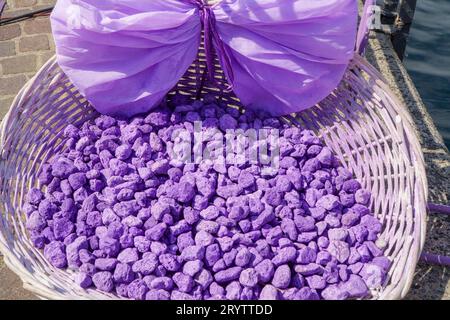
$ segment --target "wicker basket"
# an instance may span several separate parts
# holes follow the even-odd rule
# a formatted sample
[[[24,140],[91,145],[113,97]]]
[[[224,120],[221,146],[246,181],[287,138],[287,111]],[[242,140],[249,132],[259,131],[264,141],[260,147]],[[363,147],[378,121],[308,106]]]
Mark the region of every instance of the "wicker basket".
[[[299,114],[286,117],[287,121],[313,130],[319,134],[347,168],[351,170],[367,189],[371,190],[373,197],[371,205],[373,211],[383,224],[383,230],[379,241],[387,243],[385,253],[393,262],[384,289],[374,295],[379,299],[398,299],[404,297],[409,289],[425,238],[427,186],[423,156],[405,106],[401,104],[385,83],[379,73],[360,56],[356,55],[339,87],[323,101],[314,107]],[[56,299],[104,299],[117,297],[94,290],[83,290],[74,283],[72,272],[55,269],[45,260],[41,251],[34,248],[29,239],[25,227],[25,216],[21,209],[24,196],[31,187],[38,186],[37,175],[42,165],[54,154],[62,150],[64,143],[61,133],[66,124],[80,125],[97,114],[77,91],[58,66],[53,57],[20,92],[14,101],[9,112],[1,124],[0,149],[1,153],[0,168],[1,213],[0,218],[0,248],[6,263],[24,281],[24,287],[43,298]],[[223,88],[223,73],[218,67],[215,74],[220,85],[212,86],[205,83],[205,63],[201,49],[198,59],[173,91],[195,98],[201,98],[206,94],[214,93],[225,105],[239,106],[238,98],[217,88]]]

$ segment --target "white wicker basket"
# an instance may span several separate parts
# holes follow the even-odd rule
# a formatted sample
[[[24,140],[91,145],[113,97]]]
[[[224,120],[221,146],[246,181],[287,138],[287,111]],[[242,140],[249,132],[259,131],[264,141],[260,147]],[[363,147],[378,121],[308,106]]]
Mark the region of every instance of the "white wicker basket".
[[[427,186],[423,157],[407,111],[391,91],[377,71],[357,54],[339,87],[327,98],[316,106],[287,120],[320,133],[325,142],[373,195],[372,210],[383,224],[381,239],[387,242],[385,253],[393,262],[387,283],[374,299],[398,299],[404,297],[409,289],[425,238]],[[25,288],[44,298],[57,299],[108,299],[116,296],[93,290],[83,290],[73,282],[71,272],[55,269],[44,258],[42,252],[33,247],[25,229],[25,217],[21,209],[24,196],[31,187],[38,186],[37,174],[43,163],[63,148],[62,130],[68,124],[80,125],[97,114],[76,90],[52,58],[19,93],[1,125],[0,150],[0,194],[1,198],[0,233],[0,249],[7,265],[23,280]],[[236,105],[236,98],[215,88],[199,88],[205,68],[204,60],[199,58],[174,90],[194,97],[213,92],[225,103]]]

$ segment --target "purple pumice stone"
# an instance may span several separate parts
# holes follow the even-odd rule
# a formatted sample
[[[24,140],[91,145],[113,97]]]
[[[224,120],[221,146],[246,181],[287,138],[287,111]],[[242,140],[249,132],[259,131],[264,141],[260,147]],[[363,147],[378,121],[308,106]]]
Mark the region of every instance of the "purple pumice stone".
[[[91,287],[93,283],[92,278],[91,276],[85,273],[81,272],[75,275],[75,281],[81,288],[85,289]]]
[[[184,264],[183,269],[183,273],[192,277],[193,277],[200,272],[203,268],[203,262],[200,260],[195,260],[193,261],[189,261]]]
[[[369,290],[366,283],[360,276],[352,274],[353,275],[350,275],[348,280],[342,284],[341,288],[347,293],[349,298],[364,298],[369,294]]]
[[[266,259],[261,262],[257,265],[256,264],[255,269],[258,274],[260,281],[266,283],[270,281],[271,281],[275,271],[275,268],[273,264],[270,260]]]
[[[131,146],[127,144],[123,144],[116,148],[115,153],[116,158],[120,160],[125,160],[129,158],[131,156],[132,152]]]
[[[167,253],[169,254],[163,254],[159,256],[159,261],[161,264],[166,270],[174,272],[179,270],[181,266],[180,262],[178,261],[177,256]]]
[[[87,181],[85,173],[77,172],[79,173],[74,173],[68,176],[68,181],[70,185],[73,190],[76,190],[82,187],[86,182]]]
[[[252,256],[251,252],[246,248],[243,248],[238,251],[235,258],[235,263],[237,266],[244,267],[249,264],[250,260],[251,260]]]
[[[228,269],[220,271],[215,274],[215,280],[220,284],[229,282],[238,279],[243,268],[239,267],[233,267]]]
[[[127,294],[129,298],[136,300],[145,300],[146,295],[149,290],[147,286],[144,281],[140,279],[137,279],[133,281],[127,286]]]
[[[119,253],[121,248],[120,249],[120,245],[121,245],[117,239],[112,238],[108,236],[104,236],[100,238],[99,239],[99,248],[104,251],[104,253],[108,256],[112,257],[116,257]]]
[[[208,246],[205,251],[205,257],[206,265],[210,267],[211,267],[221,258],[222,254],[220,247],[218,244],[213,244],[209,246]]]
[[[199,246],[205,247],[213,243],[214,242],[214,238],[210,233],[203,230],[200,230],[195,236],[194,241],[195,239],[195,244]]]
[[[65,248],[64,244],[58,241],[53,241],[46,245],[44,251],[44,256],[54,267],[59,268],[61,269],[66,267],[67,265],[67,260],[65,252]]]
[[[313,276],[308,277],[307,276],[306,281],[308,285],[311,289],[321,290],[325,288],[327,286],[327,282],[321,276],[317,275],[313,275]]]
[[[113,275],[114,281],[117,283],[125,283],[127,284],[134,280],[135,276],[135,274],[132,270],[131,265],[127,264],[118,263],[115,268]]]
[[[191,292],[192,289],[194,285],[194,281],[192,277],[186,274],[179,272],[178,272],[173,275],[173,280],[179,291],[187,293]]]
[[[235,281],[232,282],[226,286],[225,291],[226,289],[226,298],[229,300],[239,300],[242,291],[242,287],[239,282]]]
[[[170,294],[169,292],[165,290],[160,289],[158,290],[152,290],[148,292],[147,292],[145,300],[170,300],[171,295]]]
[[[113,291],[114,287],[114,283],[113,278],[111,273],[106,271],[102,271],[94,274],[92,278],[92,281],[96,287],[96,288],[100,290],[100,291],[109,292]]]
[[[182,292],[178,290],[173,290],[170,297],[171,300],[196,300],[195,297],[187,293]]]
[[[274,299],[301,300],[366,298],[385,284],[391,261],[383,255],[383,249],[375,245],[383,226],[370,211],[371,195],[335,157],[332,151],[311,131],[292,126],[259,112],[245,111],[219,106],[212,95],[192,103],[177,94],[170,102],[147,114],[129,119],[121,119],[100,115],[78,127],[69,124],[64,130],[65,148],[41,166],[38,176],[43,189],[30,188],[22,207],[27,219],[26,226],[34,246],[43,250],[44,256],[54,268],[70,268],[76,271],[74,281],[82,288],[93,288],[127,298],[143,300],[194,299],[267,300]],[[216,139],[229,130],[270,128],[279,130],[280,141],[279,168],[271,171],[261,163],[231,163],[206,160],[188,163],[171,158],[181,129],[193,136],[196,121],[202,121],[203,148],[217,147]],[[254,151],[258,147],[246,141],[244,145]]]
[[[205,290],[213,283],[214,279],[214,278],[210,271],[203,269],[195,276],[195,282],[204,290]]]
[[[118,254],[117,259],[119,262],[124,263],[133,263],[139,260],[139,256],[138,252],[136,248],[126,248]]]
[[[100,258],[95,260],[95,266],[98,270],[105,271],[114,271],[115,268],[118,262],[117,259],[111,258]]]
[[[312,263],[316,261],[317,254],[315,250],[309,247],[305,247],[299,250],[298,249],[297,259],[296,257],[296,262],[302,264],[307,264]]]
[[[326,300],[344,300],[348,298],[349,294],[344,290],[339,287],[341,286],[335,285],[331,285],[327,287],[321,292],[321,294],[322,298]]]
[[[253,268],[249,268],[244,270],[243,270],[239,278],[239,282],[244,286],[252,288],[256,286],[258,283],[259,279],[258,272]]]
[[[259,298],[259,300],[279,300],[280,294],[280,293],[277,288],[271,285],[265,285],[261,291]]]
[[[277,255],[271,261],[275,264],[273,265],[279,266],[286,263],[291,262],[295,260],[297,256],[297,251],[294,247],[288,246],[290,247],[285,247],[281,249],[277,252]]]
[[[156,277],[149,282],[151,283],[147,283],[147,285],[150,289],[163,290],[167,291],[173,289],[174,285],[174,281],[171,278],[167,277]]]
[[[152,255],[148,255],[137,261],[132,264],[132,271],[136,273],[140,273],[142,275],[146,276],[151,274],[157,270],[158,266],[158,260],[156,256]]]
[[[231,116],[227,114],[224,114],[219,120],[219,125],[221,130],[224,131],[231,129],[236,129],[237,125],[237,121]]]
[[[43,199],[44,195],[40,190],[36,188],[31,188],[27,195],[27,200],[29,204],[35,205],[39,205],[40,201]]]
[[[201,246],[196,245],[192,245],[192,246],[187,247],[182,251],[181,255],[181,259],[185,260],[183,261],[188,261],[197,260],[197,259],[201,260],[204,258],[205,252],[205,248]]]
[[[282,265],[278,267],[277,267],[274,273],[272,282],[273,286],[274,286],[280,289],[286,289],[289,285],[291,281],[291,270],[289,266],[287,265]]]

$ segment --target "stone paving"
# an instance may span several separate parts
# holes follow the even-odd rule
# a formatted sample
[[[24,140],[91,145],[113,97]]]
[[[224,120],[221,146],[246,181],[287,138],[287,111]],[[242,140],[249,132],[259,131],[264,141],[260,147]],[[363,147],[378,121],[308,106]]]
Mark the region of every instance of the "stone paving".
[[[415,124],[423,149],[427,166],[427,173],[430,186],[430,200],[442,203],[446,203],[450,194],[450,156],[428,113],[407,73],[394,54],[388,38],[381,34],[371,37],[368,53],[368,60],[381,71],[390,85],[407,106],[413,116]],[[48,17],[39,17],[32,19],[0,27],[0,120],[4,117],[18,91],[54,53],[54,46]],[[450,299],[450,276],[447,268],[419,264],[408,299]],[[426,245],[426,250],[441,254],[450,255],[450,218],[430,215]],[[0,299],[37,299],[34,295],[23,289],[21,280],[11,271],[6,267],[0,254]],[[57,0],[8,0],[8,6],[2,18],[11,17],[37,9],[44,8],[54,4]]]
[[[0,120],[4,116],[18,91],[54,53],[54,44],[52,38],[50,25],[48,17],[37,17],[37,18],[26,20],[22,22],[6,25],[0,27]],[[7,18],[19,15],[30,11],[48,7],[54,4],[56,0],[8,0],[6,10],[1,18]]]

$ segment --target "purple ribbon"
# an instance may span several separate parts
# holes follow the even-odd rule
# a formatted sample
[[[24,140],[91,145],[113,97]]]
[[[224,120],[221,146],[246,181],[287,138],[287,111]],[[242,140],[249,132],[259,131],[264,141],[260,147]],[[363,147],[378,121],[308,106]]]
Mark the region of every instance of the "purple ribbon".
[[[233,86],[234,78],[230,55],[223,43],[216,29],[216,21],[214,13],[211,6],[205,3],[204,0],[180,0],[184,2],[192,4],[197,6],[200,12],[200,15],[204,32],[204,41],[208,78],[211,82],[215,83],[214,73],[215,69],[214,62],[214,47],[222,65],[222,66],[226,74],[229,86],[227,89],[231,90]]]
[[[361,55],[363,55],[367,46],[369,37],[371,20],[373,19],[373,7],[377,1],[374,0],[365,0],[364,8],[363,10],[357,35],[356,46],[356,51]]]

